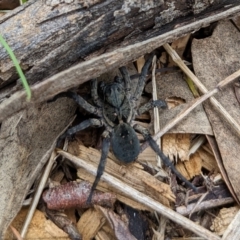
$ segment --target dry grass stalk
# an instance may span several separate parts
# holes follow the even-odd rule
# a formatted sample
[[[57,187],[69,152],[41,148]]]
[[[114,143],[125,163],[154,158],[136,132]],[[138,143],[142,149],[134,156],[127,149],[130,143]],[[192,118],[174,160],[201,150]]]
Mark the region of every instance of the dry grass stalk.
[[[23,225],[21,233],[21,237],[24,238],[27,233],[29,225],[33,217],[35,211],[43,190],[47,181],[48,177],[56,158],[57,157],[55,152],[53,151],[51,156],[49,160],[42,176],[37,190],[35,194],[32,202],[28,212],[27,216]]]
[[[152,63],[152,89],[153,101],[158,100],[157,93],[156,80],[155,76],[156,66],[156,56],[154,56]],[[153,109],[154,123],[154,134],[158,132],[160,129],[159,111],[158,107],[154,107]],[[156,154],[157,166],[161,168],[162,166],[161,158],[157,155]],[[161,139],[159,138],[156,142],[161,149]]]
[[[139,202],[145,205],[161,214],[184,227],[186,227],[199,236],[203,237],[207,239],[216,240],[220,240],[220,238],[208,230],[202,227],[177,213],[142,193],[129,186],[118,179],[105,172],[102,176],[101,179],[106,182],[110,185],[122,192],[126,195]],[[90,174],[96,175],[96,167],[77,157],[64,151],[60,150],[59,149],[58,153],[67,158],[78,167],[86,169]]]

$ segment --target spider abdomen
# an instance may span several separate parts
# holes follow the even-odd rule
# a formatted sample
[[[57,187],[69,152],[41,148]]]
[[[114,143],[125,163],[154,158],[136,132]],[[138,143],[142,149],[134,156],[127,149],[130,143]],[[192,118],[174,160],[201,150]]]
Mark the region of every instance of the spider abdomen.
[[[118,159],[123,162],[128,163],[129,163],[135,160],[139,154],[140,150],[140,144],[137,136],[135,131],[134,130],[129,124],[125,123],[120,123],[115,127],[113,133],[112,131],[111,143],[113,152],[117,159]]]

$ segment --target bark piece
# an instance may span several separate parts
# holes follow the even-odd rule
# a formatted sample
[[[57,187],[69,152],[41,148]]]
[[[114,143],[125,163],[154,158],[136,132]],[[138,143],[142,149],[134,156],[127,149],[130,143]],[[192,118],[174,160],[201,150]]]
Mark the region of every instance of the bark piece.
[[[108,207],[113,207],[113,205],[116,199],[115,196],[109,193],[94,192],[91,202],[91,204],[87,204],[87,199],[90,193],[91,188],[91,184],[88,182],[81,181],[83,182],[69,182],[65,184],[46,190],[43,194],[43,199],[46,203],[48,208],[58,210],[62,209],[77,208],[87,208],[94,204],[96,204]]]
[[[11,10],[19,6],[20,4],[18,0],[1,0],[0,3],[0,10]]]
[[[231,74],[240,68],[240,44],[239,40],[240,34],[239,32],[230,21],[224,21],[219,23],[210,38],[199,40],[194,39],[192,46],[192,50],[194,69],[197,76],[209,90],[216,86],[219,81]],[[240,142],[240,138],[228,125],[222,117],[217,112],[211,104],[205,102],[204,106],[206,110],[214,132],[222,158],[224,167],[225,168],[231,184],[239,200],[240,197],[240,190],[239,181],[240,171],[238,161],[240,152],[239,148]],[[239,104],[234,93],[232,85],[230,85],[216,95],[216,98],[236,121],[240,124],[240,119]]]
[[[1,126],[0,139],[0,187],[1,191],[0,206],[0,233],[3,235],[7,227],[20,209],[27,193],[36,178],[45,164],[54,148],[56,140],[69,123],[74,114],[75,104],[72,100],[66,99],[60,99],[55,102],[48,104],[44,104],[24,110],[4,121]]]
[[[82,240],[82,237],[78,231],[78,230],[75,225],[67,216],[67,215],[59,211],[55,211],[47,209],[46,208],[46,213],[48,218],[53,222],[61,229],[66,233],[67,233],[70,239],[73,240]]]

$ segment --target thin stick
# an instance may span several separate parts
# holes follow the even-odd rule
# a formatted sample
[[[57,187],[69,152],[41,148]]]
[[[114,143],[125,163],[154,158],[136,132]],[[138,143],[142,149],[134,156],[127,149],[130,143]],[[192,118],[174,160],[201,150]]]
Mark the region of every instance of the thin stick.
[[[237,71],[226,78],[220,82],[218,84],[214,89],[206,93],[199,98],[193,100],[189,105],[190,106],[186,108],[182,111],[171,121],[156,134],[153,137],[154,140],[156,140],[161,137],[161,136],[167,132],[183,119],[185,117],[195,108],[203,102],[212,96],[219,91],[219,89],[223,88],[224,87],[228,84],[235,80],[236,78],[240,76],[240,70]],[[149,145],[148,142],[146,142],[142,144],[141,148],[141,152]]]
[[[156,56],[154,56],[152,62],[152,87],[153,101],[156,101],[158,99],[157,94],[156,80],[155,76],[156,68]],[[160,132],[160,124],[159,115],[159,111],[158,107],[154,107],[153,109],[154,125],[154,134],[156,134],[159,130]],[[157,166],[161,168],[162,168],[162,162],[160,157],[156,154]],[[161,138],[159,138],[156,142],[160,149],[161,149]]]
[[[163,46],[168,53],[172,58],[173,60],[184,72],[196,85],[202,93],[207,93],[208,91],[207,89],[202,83],[193,73],[184,63],[175,50],[168,44],[164,44]],[[226,110],[214,97],[210,97],[210,100],[211,102],[224,117],[227,121],[238,134],[240,137],[240,127],[238,123],[235,120]]]
[[[27,216],[23,225],[21,233],[21,237],[24,238],[27,232],[28,228],[33,216],[40,198],[43,190],[47,181],[49,174],[52,168],[53,163],[54,163],[56,158],[56,154],[55,151],[53,151],[51,156],[45,169],[44,173],[41,178],[36,194],[35,194],[30,208],[28,212]]]
[[[194,223],[190,220],[184,217],[154,200],[142,193],[129,186],[118,179],[104,172],[101,179],[117,189],[123,193],[127,196],[147,206],[175,222],[186,228],[186,227],[198,235],[203,237],[207,239],[216,240],[222,239],[199,225]],[[93,165],[86,162],[85,161],[62,150],[58,151],[58,153],[65,157],[75,164],[78,167],[82,167],[90,173],[96,175],[96,169]]]

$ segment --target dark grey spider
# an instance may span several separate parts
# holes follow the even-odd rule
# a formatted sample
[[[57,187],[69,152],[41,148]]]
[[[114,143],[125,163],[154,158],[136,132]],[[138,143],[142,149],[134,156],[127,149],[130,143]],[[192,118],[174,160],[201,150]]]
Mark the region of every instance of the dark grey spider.
[[[101,83],[99,87],[96,79],[92,81],[91,95],[93,102],[96,106],[93,106],[80,96],[73,92],[68,92],[59,95],[70,97],[76,101],[79,105],[90,113],[94,114],[99,118],[94,118],[88,119],[69,129],[59,138],[59,142],[66,137],[74,134],[90,126],[99,127],[105,126],[105,130],[102,134],[102,149],[101,158],[99,163],[95,180],[92,186],[91,192],[88,198],[88,203],[90,203],[92,196],[92,194],[96,187],[104,170],[107,157],[111,142],[112,150],[117,159],[125,163],[129,163],[135,160],[138,156],[140,152],[140,144],[135,131],[141,133],[146,141],[148,141],[151,147],[160,157],[166,166],[171,168],[172,171],[188,186],[196,191],[196,188],[177,171],[172,163],[161,151],[156,143],[151,136],[148,130],[137,124],[132,124],[135,117],[145,112],[154,107],[166,108],[166,104],[165,101],[159,100],[155,101],[151,101],[139,108],[139,100],[144,88],[147,72],[152,60],[152,56],[146,62],[142,69],[138,84],[133,95],[131,94],[130,81],[130,77],[125,66],[119,69],[123,78],[115,77],[114,82],[110,83]],[[54,99],[59,96],[58,94]]]

